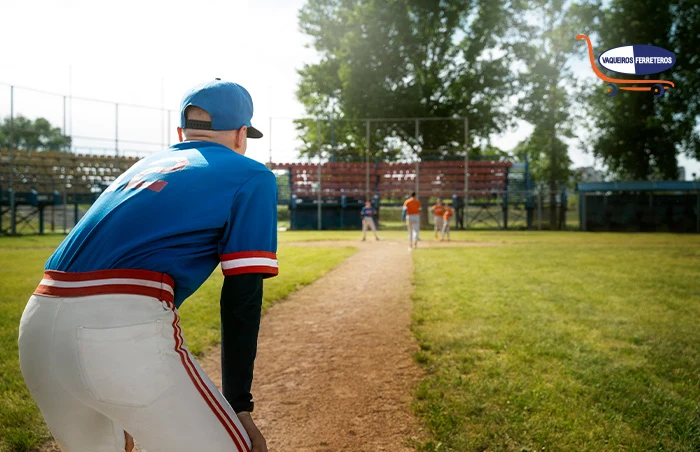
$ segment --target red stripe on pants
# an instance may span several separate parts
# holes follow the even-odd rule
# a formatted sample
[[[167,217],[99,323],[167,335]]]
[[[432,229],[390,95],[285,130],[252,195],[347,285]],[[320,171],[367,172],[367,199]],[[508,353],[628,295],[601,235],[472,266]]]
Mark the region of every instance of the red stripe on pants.
[[[182,348],[184,341],[179,323],[179,317],[173,305],[172,307],[175,317],[172,324],[174,330],[175,346],[175,350],[180,356],[184,367],[196,388],[230,435],[239,452],[251,452],[236,425],[223,408],[197,371],[195,366],[190,359],[188,352]]]

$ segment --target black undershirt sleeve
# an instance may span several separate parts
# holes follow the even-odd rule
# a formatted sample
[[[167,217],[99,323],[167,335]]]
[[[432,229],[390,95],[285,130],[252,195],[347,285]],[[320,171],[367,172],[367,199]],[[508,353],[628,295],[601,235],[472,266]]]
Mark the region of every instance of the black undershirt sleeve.
[[[242,274],[231,276],[225,276],[220,303],[222,339],[221,348],[222,372],[222,385],[223,395],[236,413],[243,411],[252,411],[254,407],[250,391],[253,378],[254,361],[256,356],[258,332],[260,323],[263,288],[263,274]]]

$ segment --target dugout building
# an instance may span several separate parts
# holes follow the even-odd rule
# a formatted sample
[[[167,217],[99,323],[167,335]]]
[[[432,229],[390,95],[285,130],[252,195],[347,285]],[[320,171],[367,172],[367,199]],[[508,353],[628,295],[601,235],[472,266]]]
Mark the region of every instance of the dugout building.
[[[585,231],[628,231],[651,232],[664,231],[686,233],[691,232],[700,233],[700,182],[673,181],[663,182],[637,181],[635,182],[608,182],[582,183],[577,186],[580,198],[579,206],[580,228]]]

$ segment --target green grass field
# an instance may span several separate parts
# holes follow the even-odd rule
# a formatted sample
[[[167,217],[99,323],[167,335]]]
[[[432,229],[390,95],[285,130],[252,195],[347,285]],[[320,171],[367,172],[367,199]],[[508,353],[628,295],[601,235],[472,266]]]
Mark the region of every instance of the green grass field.
[[[448,451],[700,451],[700,236],[657,234],[512,233],[455,233],[463,240],[504,242],[509,246],[453,249],[425,249],[415,253],[414,331],[422,348],[415,358],[428,371],[416,394],[415,408],[434,436],[420,449]]]
[[[700,235],[551,232],[452,231],[454,245],[485,242],[503,246],[418,249],[415,253],[414,332],[422,349],[414,357],[427,373],[414,396],[414,407],[432,437],[415,448],[425,451],[700,451]],[[25,302],[41,275],[36,273],[62,236],[0,238],[0,366],[0,450],[29,450],[46,439],[48,434],[19,374],[16,343],[17,325]],[[351,248],[303,248],[304,241],[359,241],[359,231],[289,232],[279,233],[281,276],[266,283],[264,309],[300,286],[308,283],[353,252]],[[218,301],[221,275],[218,271],[182,308],[183,326],[191,351],[200,355],[219,340]],[[406,240],[405,231],[379,231],[384,239]],[[423,240],[431,240],[431,231],[423,231]]]
[[[39,413],[24,384],[19,368],[17,345],[17,330],[24,305],[41,278],[44,262],[64,236],[55,235],[51,236],[29,236],[18,238],[0,237],[0,345],[0,431],[0,451],[22,451],[33,450],[50,437]],[[266,281],[264,291],[264,310],[296,289],[313,281],[354,252],[354,248],[306,248],[282,245],[279,249],[280,276]],[[183,305],[181,310],[183,331],[191,351],[196,354],[200,354],[220,341],[219,320],[219,296],[222,277],[217,269],[202,288]]]

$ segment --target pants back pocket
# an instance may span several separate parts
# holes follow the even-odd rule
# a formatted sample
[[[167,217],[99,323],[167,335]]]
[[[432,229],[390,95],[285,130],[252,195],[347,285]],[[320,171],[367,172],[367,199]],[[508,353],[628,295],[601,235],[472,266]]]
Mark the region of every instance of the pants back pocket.
[[[107,328],[94,328],[78,327],[77,332],[78,359],[85,382],[94,397],[101,402],[118,405],[138,407],[146,407],[152,404],[171,388],[168,368],[165,358],[164,352],[173,342],[162,335],[164,323],[160,319],[149,323]]]

